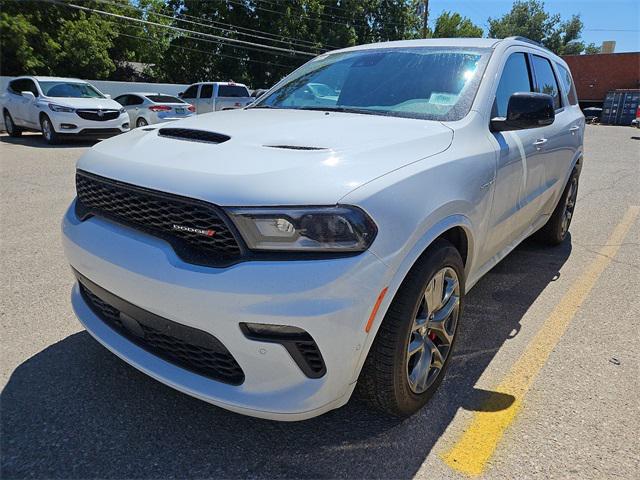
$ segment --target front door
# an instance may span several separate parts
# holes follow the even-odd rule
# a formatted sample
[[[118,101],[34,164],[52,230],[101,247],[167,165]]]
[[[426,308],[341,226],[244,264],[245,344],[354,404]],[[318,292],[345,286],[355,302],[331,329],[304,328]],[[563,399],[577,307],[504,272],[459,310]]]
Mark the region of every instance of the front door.
[[[212,112],[214,110],[213,101],[213,93],[214,85],[210,83],[207,83],[202,85],[199,96],[197,106],[197,114]]]
[[[541,206],[541,198],[546,182],[545,162],[546,142],[544,128],[529,129],[503,132],[492,132],[491,136],[497,152],[497,167],[495,191],[486,250],[492,252],[499,252],[515,244],[540,214]],[[513,52],[505,62],[497,89],[491,117],[506,117],[508,102],[511,95],[517,92],[533,92],[533,84],[528,55],[524,52]]]

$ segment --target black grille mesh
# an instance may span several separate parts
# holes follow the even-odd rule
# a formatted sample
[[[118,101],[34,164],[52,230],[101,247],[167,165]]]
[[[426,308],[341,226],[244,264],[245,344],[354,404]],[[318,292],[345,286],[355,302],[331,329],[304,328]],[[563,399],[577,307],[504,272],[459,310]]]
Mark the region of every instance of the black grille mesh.
[[[106,217],[137,229],[143,230],[168,241],[180,257],[190,263],[212,266],[224,266],[232,263],[241,256],[241,250],[233,234],[217,208],[213,205],[151,190],[144,189],[83,172],[79,170],[76,175],[77,205],[77,212],[81,219],[93,214]]]
[[[99,110],[76,110],[77,115],[84,119],[88,120],[97,121],[106,121],[115,119],[119,117],[120,113],[118,110],[102,110],[102,115],[100,115]]]
[[[80,281],[80,288],[83,297],[92,310],[109,326],[128,339],[148,351],[169,362],[193,372],[221,382],[238,385],[244,382],[244,374],[241,368],[227,349],[218,339],[207,333],[193,328],[182,325],[176,328],[177,323],[155,316],[153,322],[146,321],[142,318],[129,318],[128,322],[134,321],[139,328],[134,331],[127,327],[127,323],[121,320],[121,312],[116,308],[99,297]],[[188,331],[188,338],[179,338],[179,331]],[[173,336],[167,332],[177,332]]]

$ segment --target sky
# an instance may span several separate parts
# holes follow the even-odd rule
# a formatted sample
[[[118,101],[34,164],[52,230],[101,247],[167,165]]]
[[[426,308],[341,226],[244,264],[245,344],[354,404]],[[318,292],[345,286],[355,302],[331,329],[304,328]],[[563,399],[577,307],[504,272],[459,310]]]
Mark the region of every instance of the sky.
[[[568,19],[574,14],[579,14],[584,24],[582,39],[587,44],[592,42],[599,46],[605,40],[616,40],[615,52],[640,51],[640,0],[545,0],[545,9],[551,14],[560,13],[563,20]],[[430,14],[429,25],[433,27],[435,20],[443,10],[453,11],[470,18],[473,22],[483,28],[486,36],[488,31],[487,19],[500,17],[511,9],[514,0],[429,0]]]

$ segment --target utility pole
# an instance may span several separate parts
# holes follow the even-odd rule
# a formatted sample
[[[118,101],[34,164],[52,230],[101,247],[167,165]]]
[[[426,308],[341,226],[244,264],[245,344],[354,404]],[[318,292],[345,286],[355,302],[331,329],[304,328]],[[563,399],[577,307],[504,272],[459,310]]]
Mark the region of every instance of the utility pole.
[[[422,38],[427,38],[428,24],[429,4],[429,0],[423,0],[422,13],[422,18],[423,22],[422,29]]]

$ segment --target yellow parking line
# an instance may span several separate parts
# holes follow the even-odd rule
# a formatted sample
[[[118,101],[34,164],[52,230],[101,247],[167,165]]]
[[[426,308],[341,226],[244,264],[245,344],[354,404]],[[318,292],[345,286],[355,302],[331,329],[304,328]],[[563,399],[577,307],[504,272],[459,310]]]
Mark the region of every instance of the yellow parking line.
[[[500,393],[514,396],[515,400],[508,408],[497,411],[489,405],[474,414],[471,423],[456,443],[447,451],[441,455],[446,464],[455,470],[469,475],[476,476],[482,473],[505,431],[513,421],[521,407],[524,396],[530,388],[552,351],[563,335],[579,307],[584,302],[600,276],[616,254],[627,233],[640,213],[640,206],[631,206],[613,232],[597,256],[575,283],[571,286],[503,380],[495,390]]]

